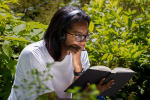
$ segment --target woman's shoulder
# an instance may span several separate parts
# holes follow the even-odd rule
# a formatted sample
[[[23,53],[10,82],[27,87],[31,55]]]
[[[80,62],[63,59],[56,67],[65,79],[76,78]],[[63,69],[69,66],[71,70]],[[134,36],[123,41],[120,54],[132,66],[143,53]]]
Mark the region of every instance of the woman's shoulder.
[[[44,40],[43,40],[33,43],[30,44],[25,47],[22,51],[20,55],[21,56],[26,56],[27,57],[32,54],[37,53],[35,54],[40,54],[40,53],[42,49],[40,49],[44,47]]]

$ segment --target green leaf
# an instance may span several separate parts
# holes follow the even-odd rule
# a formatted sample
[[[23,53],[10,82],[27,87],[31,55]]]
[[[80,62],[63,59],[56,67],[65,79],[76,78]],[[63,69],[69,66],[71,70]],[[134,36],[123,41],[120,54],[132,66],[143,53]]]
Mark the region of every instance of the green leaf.
[[[8,40],[15,40],[20,41],[29,42],[29,41],[23,38],[11,37],[4,37]]]
[[[45,32],[43,32],[38,35],[40,40],[43,38]]]
[[[9,42],[6,40],[5,40],[2,46],[3,51],[8,57],[9,58],[12,56],[13,52],[12,48],[10,47],[9,46]]]
[[[32,28],[36,28],[36,25],[40,22],[28,22],[27,24]]]
[[[132,39],[130,39],[126,41],[127,44],[131,42]]]
[[[89,31],[92,32],[94,29],[94,24],[91,20],[89,27]]]
[[[116,13],[115,12],[112,8],[111,10],[113,15],[114,14],[116,17],[116,19],[117,17],[119,21],[122,21],[119,15]]]
[[[125,97],[127,96],[125,92],[122,92],[122,96]]]
[[[111,53],[107,58],[107,62],[109,63],[113,58],[113,55]]]
[[[144,16],[145,15],[140,15],[136,17],[133,19],[137,19],[142,18],[143,20]]]
[[[132,25],[132,19],[130,18],[128,18],[128,27],[130,28]]]
[[[136,10],[134,10],[133,9],[132,14],[135,14],[136,12]]]
[[[143,51],[139,51],[134,54],[133,57],[136,58],[143,52],[146,50],[141,50]]]
[[[114,2],[112,6],[115,7],[118,5],[118,0]]]
[[[132,23],[132,28],[133,28],[137,25],[139,24],[135,24],[133,21]]]
[[[150,45],[150,39],[146,39],[148,40],[148,44]]]
[[[132,13],[130,7],[128,10],[130,16]]]
[[[21,31],[24,30],[25,30],[26,26],[26,24],[21,24],[13,28],[13,32],[17,34]]]
[[[123,9],[123,7],[119,7],[117,10],[117,14],[121,14],[120,13]]]
[[[124,36],[125,38],[128,33],[129,32],[123,32],[121,36],[124,38]]]
[[[30,31],[31,37],[32,37],[42,32],[44,30],[42,29],[33,29],[31,33]]]
[[[105,0],[98,0],[100,1],[99,4],[99,8],[101,9],[103,7]]]
[[[115,26],[120,27],[120,24],[118,23],[113,23]]]
[[[108,54],[109,53],[105,53],[102,58],[101,60],[103,60],[107,58]]]
[[[126,11],[121,11],[126,15],[131,15]]]
[[[144,12],[145,12],[144,7],[141,7],[143,11]]]
[[[127,26],[128,24],[128,16],[124,15],[122,15],[122,17],[123,19],[126,24]]]

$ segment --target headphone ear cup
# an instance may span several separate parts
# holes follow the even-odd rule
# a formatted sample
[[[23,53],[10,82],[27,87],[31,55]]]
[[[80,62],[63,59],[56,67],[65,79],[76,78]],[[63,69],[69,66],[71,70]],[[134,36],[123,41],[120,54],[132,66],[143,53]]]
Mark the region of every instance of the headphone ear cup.
[[[62,31],[61,34],[60,38],[60,42],[65,42],[67,35],[65,31]]]

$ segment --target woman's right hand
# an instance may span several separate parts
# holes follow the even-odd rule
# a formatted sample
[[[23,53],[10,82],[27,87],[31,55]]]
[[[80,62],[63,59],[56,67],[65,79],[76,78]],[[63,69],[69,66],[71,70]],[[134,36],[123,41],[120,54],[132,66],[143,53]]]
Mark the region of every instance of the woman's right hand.
[[[81,59],[80,61],[81,55],[81,47],[76,45],[73,45],[69,46],[67,54],[72,53],[72,61],[75,73],[76,72],[81,72],[82,68]]]

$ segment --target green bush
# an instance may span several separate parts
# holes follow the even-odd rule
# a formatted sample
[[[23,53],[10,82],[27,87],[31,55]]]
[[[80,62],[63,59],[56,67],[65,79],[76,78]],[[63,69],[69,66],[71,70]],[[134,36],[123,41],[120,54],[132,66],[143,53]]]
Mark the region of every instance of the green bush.
[[[91,21],[90,26],[89,30],[95,33],[94,34],[92,38],[92,40],[88,43],[87,43],[86,47],[88,51],[90,62],[92,66],[97,65],[105,65],[113,69],[113,68],[118,67],[123,67],[130,68],[135,71],[137,72],[137,73],[134,78],[132,78],[115,96],[109,97],[113,100],[113,99],[117,99],[122,100],[127,99],[135,100],[133,99],[140,100],[144,98],[147,98],[143,100],[147,100],[150,99],[149,95],[150,91],[150,84],[148,84],[150,81],[149,73],[150,67],[150,12],[150,2],[149,0],[143,1],[145,0],[138,1],[140,0],[92,0],[89,5],[86,5],[82,8],[90,15],[92,22]]]
[[[44,25],[38,22],[25,22],[20,20],[23,14],[19,14],[19,13],[16,14],[12,11],[11,11],[8,5],[9,4],[17,3],[17,0],[4,0],[0,1],[0,66],[0,98],[4,99],[5,100],[7,99],[10,93],[12,84],[13,84],[15,72],[17,62],[19,55],[22,50],[27,44],[41,40],[43,37],[43,35],[47,27],[47,25]]]
[[[149,75],[150,63],[150,20],[150,0],[140,0],[142,1],[136,0],[113,0],[109,1],[101,0],[92,0],[89,5],[85,5],[83,8],[91,17],[92,22],[90,24],[89,30],[95,33],[94,34],[91,41],[87,43],[86,48],[88,52],[91,65],[105,65],[111,68],[118,67],[125,67],[130,68],[137,72],[134,78],[133,78],[114,96],[107,98],[114,100],[118,99],[122,100],[126,99],[135,100],[140,100],[144,98],[146,100],[150,99],[149,95],[150,91],[150,79]],[[1,63],[0,70],[0,99],[7,99],[10,93],[11,87],[13,83],[15,72],[15,70],[19,55],[23,48],[27,45],[34,42],[41,40],[46,29],[48,25],[44,25],[38,22],[27,22],[21,21],[22,14],[15,13],[9,9],[8,4],[17,3],[17,0],[1,0],[0,3],[0,65]]]

